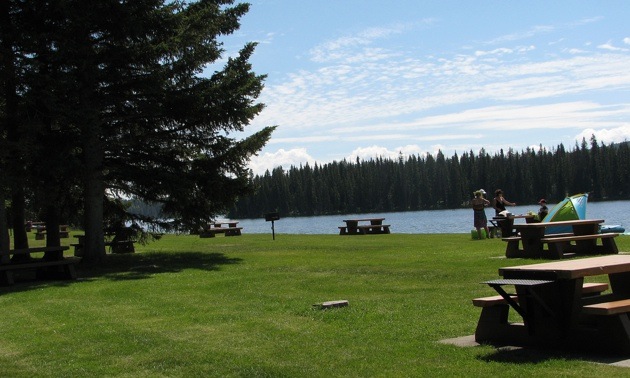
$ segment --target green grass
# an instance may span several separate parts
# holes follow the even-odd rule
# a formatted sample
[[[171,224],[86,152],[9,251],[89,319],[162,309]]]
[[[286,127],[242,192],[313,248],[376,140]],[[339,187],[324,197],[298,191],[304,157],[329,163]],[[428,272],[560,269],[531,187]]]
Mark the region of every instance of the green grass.
[[[402,234],[355,236],[277,234],[275,242],[270,235],[244,235],[240,237],[218,237],[211,239],[169,235],[146,246],[138,246],[136,254],[108,255],[107,267],[90,270],[80,269],[78,281],[21,282],[11,287],[0,287],[0,377],[75,377],[98,376],[135,377],[303,377],[540,376],[628,376],[629,369],[596,364],[570,354],[498,351],[488,346],[462,348],[437,342],[441,340],[473,334],[480,311],[470,303],[473,297],[495,294],[480,281],[497,278],[499,266],[528,264],[536,260],[504,259],[505,243],[499,239],[472,241],[469,235],[416,235]],[[349,307],[319,311],[311,305],[337,299],[349,300]],[[621,251],[630,251],[630,236],[620,236],[616,240]]]

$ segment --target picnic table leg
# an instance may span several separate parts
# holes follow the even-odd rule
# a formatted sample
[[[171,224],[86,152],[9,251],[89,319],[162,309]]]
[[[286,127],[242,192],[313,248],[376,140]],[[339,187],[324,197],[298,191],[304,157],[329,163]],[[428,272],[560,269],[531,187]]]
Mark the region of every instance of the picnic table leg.
[[[521,257],[523,252],[519,250],[519,245],[520,241],[518,240],[510,240],[507,242],[506,251],[506,257],[509,258]]]
[[[351,234],[357,234],[359,233],[359,229],[357,228],[358,224],[358,222],[354,221],[349,221],[345,223],[347,223],[348,233]]]
[[[500,335],[499,329],[508,325],[509,306],[506,303],[501,305],[498,305],[482,308],[481,314],[475,331],[475,341],[479,342],[488,341],[492,341],[493,337],[496,337]]]
[[[607,254],[617,254],[619,253],[618,248],[614,239],[614,238],[610,237],[612,238],[602,238],[602,253]]]
[[[548,243],[548,257],[552,259],[561,259],[564,255],[564,247],[565,243],[561,242],[556,242],[558,243]]]
[[[513,228],[513,219],[507,218],[503,218],[505,219],[497,219],[496,221],[498,225],[501,229],[501,233],[502,237],[509,237],[514,235]]]
[[[618,315],[598,316],[597,319],[597,335],[596,339],[590,338],[586,341],[592,346],[595,345],[595,348],[599,351],[609,351],[613,353],[621,353],[626,354],[630,353],[630,319],[627,313],[616,314]]]
[[[4,271],[1,271],[0,274],[0,283],[7,285],[13,285],[14,283],[13,272],[8,270]]]

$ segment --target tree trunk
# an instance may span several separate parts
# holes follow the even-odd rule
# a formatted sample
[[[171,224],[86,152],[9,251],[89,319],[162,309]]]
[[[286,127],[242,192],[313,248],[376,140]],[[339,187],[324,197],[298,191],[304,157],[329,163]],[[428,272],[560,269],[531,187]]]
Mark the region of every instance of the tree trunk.
[[[83,263],[90,265],[98,264],[105,256],[105,250],[103,228],[103,214],[104,208],[103,203],[105,194],[102,169],[103,159],[103,151],[98,132],[101,128],[95,127],[84,127],[84,162],[85,166],[84,187],[84,207],[85,217],[84,221],[85,237]]]
[[[8,2],[2,1],[0,7],[0,34],[2,43],[0,47],[0,56],[2,79],[2,95],[4,99],[4,121],[6,128],[6,140],[8,144],[8,151],[6,164],[3,168],[8,174],[3,177],[3,181],[8,182],[11,189],[12,210],[11,217],[14,233],[14,248],[28,248],[28,242],[25,227],[24,211],[25,207],[24,192],[24,180],[25,174],[24,159],[18,147],[23,142],[19,127],[19,118],[17,112],[19,101],[17,90],[17,85],[14,48],[13,43],[17,33],[10,20],[10,11]]]
[[[4,196],[0,188],[0,251],[4,252],[0,258],[0,263],[9,263],[9,257],[8,252],[10,248],[10,241],[7,224],[7,217]]]
[[[25,227],[26,222],[24,217],[25,212],[24,189],[17,186],[13,188],[11,208],[12,212],[11,216],[13,228],[14,249],[29,248],[27,233]]]
[[[48,205],[46,212],[45,218],[46,228],[46,247],[57,247],[61,245],[60,238],[60,221],[59,212],[56,206],[52,205]],[[54,252],[46,252],[44,256],[44,260],[59,260],[63,258],[63,251],[56,251]]]

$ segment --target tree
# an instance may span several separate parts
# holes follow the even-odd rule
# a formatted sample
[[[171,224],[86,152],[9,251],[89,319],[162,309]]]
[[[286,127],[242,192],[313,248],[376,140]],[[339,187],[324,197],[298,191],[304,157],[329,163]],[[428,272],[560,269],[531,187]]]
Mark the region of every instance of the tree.
[[[218,39],[239,29],[239,20],[248,10],[248,4],[235,5],[229,0],[185,2],[99,0],[89,2],[73,0],[45,2],[11,2],[9,15],[16,20],[27,20],[21,31],[23,40],[32,42],[19,58],[25,61],[24,102],[38,112],[36,136],[40,152],[28,157],[30,165],[45,152],[50,155],[53,176],[46,180],[60,178],[68,185],[80,184],[80,193],[66,191],[66,204],[81,198],[86,236],[85,262],[98,262],[104,254],[103,227],[105,210],[112,207],[127,219],[134,219],[132,215],[124,212],[116,198],[135,197],[148,202],[161,203],[165,215],[174,221],[160,223],[164,227],[187,229],[229,208],[234,200],[250,191],[246,164],[249,158],[264,146],[274,128],[268,127],[241,140],[230,135],[242,131],[264,106],[255,102],[262,89],[265,76],[253,74],[249,60],[256,45],[248,44],[234,57],[208,77],[201,76],[204,69],[216,63],[225,53]],[[60,209],[47,209],[51,219],[59,218]],[[66,169],[62,163],[69,160],[77,170]],[[52,146],[68,153],[51,154]],[[142,218],[147,222],[159,219]]]

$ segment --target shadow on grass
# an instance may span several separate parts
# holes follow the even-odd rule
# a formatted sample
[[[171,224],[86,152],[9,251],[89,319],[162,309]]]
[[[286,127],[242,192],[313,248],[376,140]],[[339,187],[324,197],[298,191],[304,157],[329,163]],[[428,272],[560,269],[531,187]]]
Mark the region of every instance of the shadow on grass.
[[[229,265],[241,263],[242,259],[236,258],[230,258],[221,253],[181,252],[153,252],[149,253],[108,254],[101,265],[92,267],[77,266],[78,281],[85,281],[99,279],[105,279],[113,281],[147,279],[156,274],[180,272],[187,269],[194,269],[210,271],[219,270],[222,265]],[[14,285],[0,287],[0,293],[25,291],[47,287],[73,285],[76,281],[69,280],[40,280],[36,279],[34,270],[16,271]]]
[[[574,351],[569,351],[553,349],[521,348],[522,347],[498,347],[495,351],[489,354],[477,357],[484,362],[494,362],[516,364],[538,364],[553,360],[577,360],[605,364],[610,364],[624,366],[630,366],[629,356],[612,356],[603,354]]]
[[[187,269],[194,269],[210,271],[216,271],[223,265],[228,265],[240,263],[243,259],[235,258],[229,258],[221,253],[182,252],[172,253],[150,252],[152,253],[109,254],[103,264],[96,267],[87,267],[79,266],[78,271],[79,278],[83,280],[97,278],[105,278],[111,280],[131,280],[144,279],[156,274],[167,273],[175,273]]]

